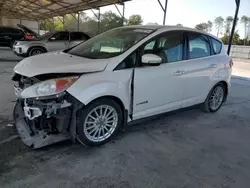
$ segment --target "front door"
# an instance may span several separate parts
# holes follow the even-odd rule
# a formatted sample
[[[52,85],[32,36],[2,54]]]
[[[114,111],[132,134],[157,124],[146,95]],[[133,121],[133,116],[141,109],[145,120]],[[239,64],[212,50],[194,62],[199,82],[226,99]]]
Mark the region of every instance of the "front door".
[[[133,120],[138,119],[149,116],[173,110],[179,109],[182,105],[183,93],[185,89],[185,81],[182,76],[185,63],[183,60],[184,37],[182,32],[174,31],[162,34],[151,41],[142,48],[142,54],[155,54],[161,57],[162,61],[161,65],[157,66],[142,66],[135,68],[134,77],[134,91],[133,114]]]
[[[46,44],[48,51],[57,51],[67,49],[69,46],[69,32],[63,31],[62,32],[58,32],[56,33],[47,40]]]

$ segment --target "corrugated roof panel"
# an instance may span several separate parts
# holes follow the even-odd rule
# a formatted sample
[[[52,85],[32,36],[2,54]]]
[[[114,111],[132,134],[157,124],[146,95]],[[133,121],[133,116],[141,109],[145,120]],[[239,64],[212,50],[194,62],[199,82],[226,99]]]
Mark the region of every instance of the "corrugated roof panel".
[[[131,0],[4,0],[4,2],[0,2],[0,16],[22,19],[31,19],[36,20],[50,18],[53,16],[61,16],[69,13],[86,10],[93,8],[98,8],[104,6],[110,5],[112,4],[125,2]],[[27,14],[28,11],[28,16]]]

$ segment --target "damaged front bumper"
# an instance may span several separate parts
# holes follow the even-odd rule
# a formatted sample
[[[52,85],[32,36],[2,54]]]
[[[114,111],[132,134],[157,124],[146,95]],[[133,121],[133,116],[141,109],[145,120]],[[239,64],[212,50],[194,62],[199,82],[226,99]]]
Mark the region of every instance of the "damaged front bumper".
[[[19,99],[16,105],[14,110],[14,114],[15,124],[18,132],[24,144],[35,149],[65,140],[76,137],[76,115],[78,109],[82,108],[83,104],[78,101],[67,93],[64,93],[64,95],[50,99]]]

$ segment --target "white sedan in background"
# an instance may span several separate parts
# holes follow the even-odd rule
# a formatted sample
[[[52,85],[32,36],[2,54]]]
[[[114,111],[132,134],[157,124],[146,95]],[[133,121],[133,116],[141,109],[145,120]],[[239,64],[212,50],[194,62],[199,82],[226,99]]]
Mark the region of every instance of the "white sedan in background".
[[[57,53],[49,53],[24,59],[14,68],[13,80],[17,82],[15,89],[18,100],[14,113],[17,128],[22,140],[26,145],[37,148],[67,139],[77,139],[80,143],[92,146],[98,146],[111,140],[129,122],[150,116],[200,104],[202,109],[207,112],[216,112],[226,100],[229,91],[233,62],[226,52],[220,39],[206,33],[196,30],[182,27],[166,26],[132,26],[114,29],[99,35],[69,50]]]

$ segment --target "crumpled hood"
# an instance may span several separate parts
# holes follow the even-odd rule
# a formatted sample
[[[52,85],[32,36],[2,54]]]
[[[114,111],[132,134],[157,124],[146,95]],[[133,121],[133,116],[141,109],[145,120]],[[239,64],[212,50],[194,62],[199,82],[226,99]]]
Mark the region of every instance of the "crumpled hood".
[[[14,72],[28,77],[32,77],[38,75],[46,74],[51,73],[77,73],[92,72],[103,71],[107,65],[108,61],[108,59],[89,59],[81,57],[71,55],[66,53],[60,52],[51,52],[53,53],[48,53],[40,55],[30,57],[26,58],[18,63],[14,68]]]

